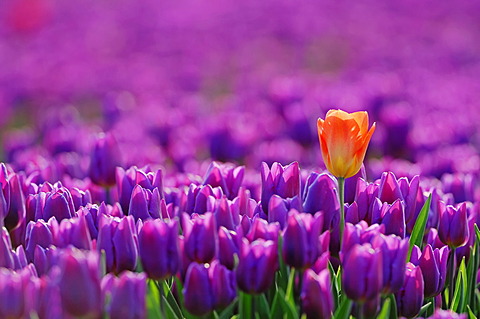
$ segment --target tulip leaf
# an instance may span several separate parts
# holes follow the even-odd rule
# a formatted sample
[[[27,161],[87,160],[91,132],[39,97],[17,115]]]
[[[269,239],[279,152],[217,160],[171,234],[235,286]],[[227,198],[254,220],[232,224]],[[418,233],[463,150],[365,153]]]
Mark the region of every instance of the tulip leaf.
[[[334,270],[333,267],[329,261],[328,264],[328,268],[330,272],[330,275],[332,279],[332,292],[334,303],[334,309],[337,309],[339,302],[339,289],[336,275]]]
[[[238,298],[227,307],[219,314],[218,319],[228,319],[232,318],[234,311],[238,304]]]
[[[262,294],[254,296],[254,308],[259,316],[261,317],[259,318],[267,318],[270,316],[269,305],[267,300],[265,294]]]
[[[391,307],[390,316],[389,318],[393,319],[397,319],[398,317],[397,307],[396,300],[394,294],[390,294],[388,298],[391,302]]]
[[[468,283],[466,301],[467,299],[467,303],[473,305],[474,303],[474,297],[473,292],[475,288],[477,281],[477,273],[479,266],[478,252],[479,246],[479,238],[476,232],[475,242],[471,250],[468,264],[467,269]],[[478,228],[475,223],[475,233]]]
[[[163,281],[163,286],[166,291],[164,297],[165,295],[165,301],[172,310],[173,311],[174,311],[177,318],[182,318],[182,311],[173,294],[172,289],[174,288],[173,285],[170,288],[169,286],[167,282],[168,281]]]
[[[293,307],[295,307],[294,293],[295,275],[295,269],[293,268],[291,268],[286,292],[285,297],[286,298],[285,301],[291,305]]]
[[[182,318],[182,314],[181,313],[179,317],[178,315],[167,300],[165,296],[162,296],[164,304],[164,308],[166,316],[169,319],[178,319]]]
[[[389,319],[390,317],[390,299],[386,299],[378,316],[377,315],[377,319]]]
[[[147,314],[149,319],[161,318],[162,316],[160,309],[160,295],[157,286],[153,280],[148,280],[147,291],[146,306],[147,304]]]
[[[336,319],[348,319],[349,317],[352,306],[352,300],[345,298],[335,312],[333,318]]]
[[[299,318],[299,314],[295,307],[286,301],[286,297],[284,292],[280,289],[278,290],[277,291],[279,296],[278,301],[282,309],[284,314],[284,318],[291,319],[297,319]],[[274,318],[278,318],[276,317],[271,317]]]
[[[281,287],[284,291],[287,289],[288,281],[288,270],[281,256],[283,256],[282,252],[283,240],[282,236],[278,236],[278,246],[279,266],[279,270],[277,273],[276,280],[276,284]]]
[[[466,298],[467,280],[465,264],[465,258],[463,258],[459,269],[455,286],[455,289],[451,304],[451,310],[458,312],[463,312],[464,310]]]
[[[468,319],[477,319],[477,318],[473,312],[472,311],[469,305],[465,306],[467,307]]]
[[[426,224],[428,219],[428,214],[430,209],[432,194],[430,194],[427,199],[420,212],[418,216],[412,231],[409,241],[409,248],[407,258],[407,260],[410,260],[411,255],[414,245],[416,245],[421,248],[424,235],[425,231]]]

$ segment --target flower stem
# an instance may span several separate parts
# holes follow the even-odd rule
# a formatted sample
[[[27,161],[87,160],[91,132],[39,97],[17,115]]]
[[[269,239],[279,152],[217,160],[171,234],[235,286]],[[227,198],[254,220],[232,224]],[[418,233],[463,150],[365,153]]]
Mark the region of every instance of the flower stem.
[[[449,284],[449,305],[447,306],[451,307],[453,300],[455,280],[456,269],[455,254],[456,249],[455,247],[451,247],[450,254],[448,262],[450,263],[449,268],[450,275],[449,278],[450,279]]]
[[[339,240],[340,244],[340,248],[341,248],[345,223],[344,201],[344,192],[345,178],[341,177],[338,177],[338,188],[339,192],[340,212],[340,224],[339,226],[340,236]]]

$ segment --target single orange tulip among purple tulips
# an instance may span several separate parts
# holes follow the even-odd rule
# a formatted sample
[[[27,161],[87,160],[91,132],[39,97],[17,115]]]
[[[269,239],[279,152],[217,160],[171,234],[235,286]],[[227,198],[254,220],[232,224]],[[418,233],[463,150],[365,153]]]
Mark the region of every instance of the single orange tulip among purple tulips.
[[[317,122],[317,126],[321,149],[323,159],[327,168],[332,174],[338,178],[347,178],[353,176],[359,171],[365,156],[366,151],[371,138],[375,130],[375,122],[369,130],[368,127],[368,115],[366,111],[350,113],[340,110],[329,110],[324,120],[319,118]]]
[[[368,145],[376,127],[374,123],[370,129],[368,128],[369,122],[368,117],[368,113],[364,111],[351,113],[340,110],[329,110],[326,115],[325,120],[319,118],[317,124],[320,146],[323,159],[328,171],[336,177],[338,181],[338,191],[340,203],[340,243],[342,240],[345,221],[344,214],[344,187],[345,179],[354,176],[360,169],[364,159]]]

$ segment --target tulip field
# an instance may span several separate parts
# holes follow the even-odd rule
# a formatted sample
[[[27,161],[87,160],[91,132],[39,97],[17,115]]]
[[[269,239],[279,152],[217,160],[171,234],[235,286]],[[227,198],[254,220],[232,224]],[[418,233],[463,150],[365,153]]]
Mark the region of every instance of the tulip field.
[[[174,1],[144,0],[3,0],[0,9],[0,319],[156,319],[356,319],[439,318],[480,319],[480,3],[467,0],[452,2],[400,0],[387,1],[259,0]]]

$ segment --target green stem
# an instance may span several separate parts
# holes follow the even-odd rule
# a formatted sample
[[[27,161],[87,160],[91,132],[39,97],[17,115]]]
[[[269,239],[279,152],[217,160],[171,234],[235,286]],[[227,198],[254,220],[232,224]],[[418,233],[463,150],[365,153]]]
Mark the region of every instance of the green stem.
[[[339,240],[340,244],[340,249],[342,245],[343,235],[345,224],[344,200],[344,192],[345,178],[341,177],[338,177],[339,200],[340,202],[340,226],[339,224],[340,238]]]
[[[450,308],[452,304],[453,300],[454,290],[456,269],[455,256],[456,247],[451,247],[451,249],[449,259],[449,270],[450,274],[449,279],[450,277],[449,286],[449,303],[448,308]]]
[[[165,314],[164,297],[163,280],[158,280],[157,282],[157,286],[159,290],[160,305],[160,309],[162,317],[163,318],[165,318]]]

